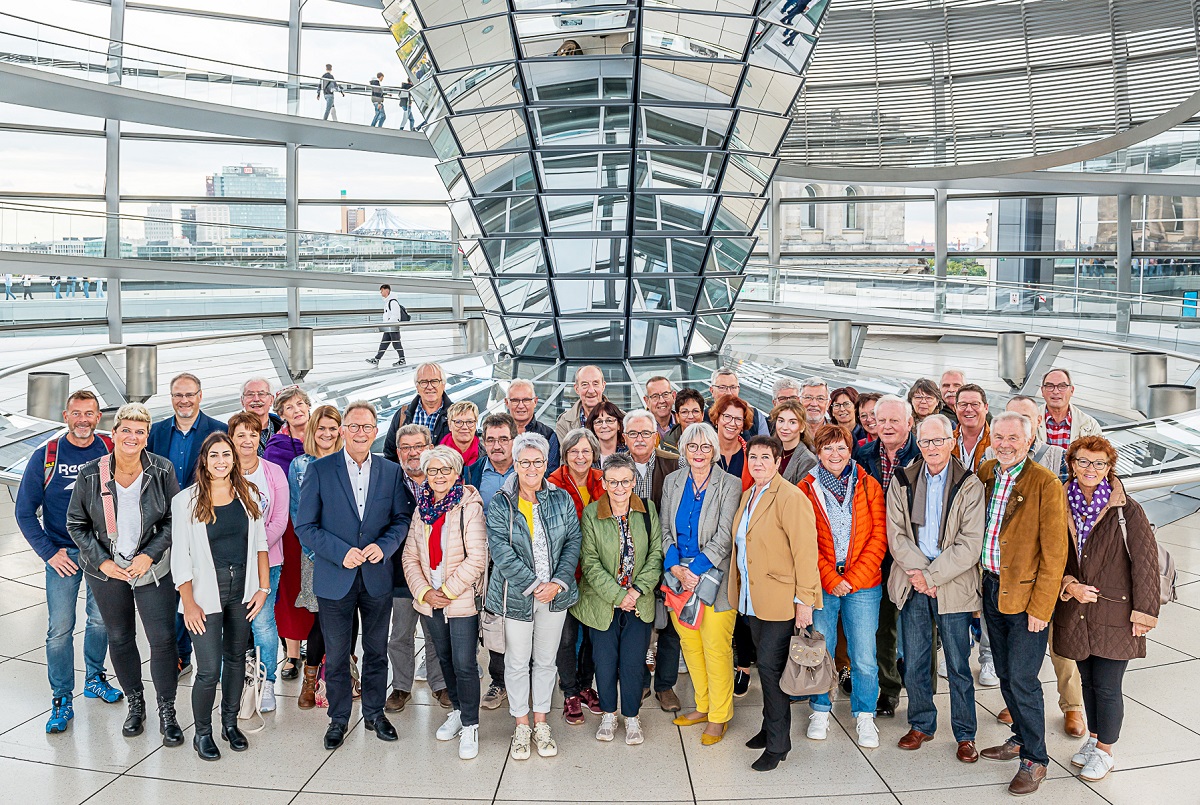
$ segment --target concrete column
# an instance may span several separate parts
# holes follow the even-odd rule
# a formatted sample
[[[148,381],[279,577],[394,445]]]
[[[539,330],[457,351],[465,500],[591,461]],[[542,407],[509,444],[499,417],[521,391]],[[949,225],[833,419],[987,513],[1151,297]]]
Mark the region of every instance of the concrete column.
[[[768,277],[769,299],[773,302],[780,302],[780,273],[782,222],[781,217],[780,190],[778,181],[772,181],[769,186],[768,205]]]
[[[125,379],[126,395],[129,400],[135,402],[143,402],[156,394],[157,382],[157,344],[129,344],[125,350]]]
[[[314,344],[313,340],[314,332],[311,327],[290,326],[288,331],[289,353],[289,371],[293,378],[301,379],[314,367]]]
[[[70,377],[69,373],[51,372],[28,372],[27,379],[26,412],[30,417],[54,421],[60,421],[65,410],[69,392]]]
[[[459,279],[463,278],[463,256],[460,250],[459,240],[461,235],[458,223],[455,217],[451,214],[450,238],[452,251],[452,279]],[[455,294],[451,296],[452,304],[452,319],[462,319],[464,315],[463,294]]]
[[[1133,244],[1132,221],[1132,196],[1128,194],[1121,194],[1116,197],[1117,205],[1117,250],[1116,273],[1117,280],[1116,333],[1126,335],[1130,333],[1131,303],[1129,297],[1132,291],[1132,250]]]
[[[300,326],[301,322],[300,295],[300,288],[296,287],[289,287],[287,290],[287,304],[288,324],[289,328],[295,328]]]
[[[120,258],[120,199],[119,176],[120,146],[120,121],[115,119],[105,119],[105,201],[106,223],[104,255],[108,258]],[[122,81],[122,45],[124,26],[125,0],[112,0],[110,10],[108,81],[109,85],[120,85]],[[121,307],[121,281],[119,277],[109,277],[107,282],[106,309],[109,342],[114,344],[123,342],[123,329]]]
[[[934,310],[936,315],[940,317],[945,314],[946,298],[946,280],[948,272],[948,219],[947,215],[948,201],[948,195],[946,190],[942,188],[935,188],[935,217],[934,221],[935,229],[935,295]]]
[[[287,103],[287,114],[299,115],[299,99],[300,95],[299,80],[300,39],[301,25],[301,6],[305,0],[289,0],[288,63],[288,71],[289,75]]]
[[[831,319],[828,323],[828,346],[830,359],[835,365],[844,367],[849,366],[853,351],[853,329],[851,320]]]
[[[1016,331],[1006,331],[997,333],[998,362],[998,371],[1000,378],[1004,380],[1014,389],[1020,388],[1025,383],[1027,371],[1026,337],[1024,332]]]

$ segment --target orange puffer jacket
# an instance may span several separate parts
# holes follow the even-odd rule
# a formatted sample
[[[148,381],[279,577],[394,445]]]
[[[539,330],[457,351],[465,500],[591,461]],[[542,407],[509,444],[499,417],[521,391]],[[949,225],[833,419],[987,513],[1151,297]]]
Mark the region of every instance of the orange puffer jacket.
[[[843,580],[847,581],[855,591],[871,588],[882,584],[881,565],[888,549],[885,498],[880,484],[860,466],[856,466],[856,474],[853,494],[852,531],[843,574],[837,572],[834,545],[830,523],[825,506],[824,494],[816,488],[815,470],[800,482],[799,487],[812,501],[816,517],[818,544],[818,566],[824,590],[829,593]]]

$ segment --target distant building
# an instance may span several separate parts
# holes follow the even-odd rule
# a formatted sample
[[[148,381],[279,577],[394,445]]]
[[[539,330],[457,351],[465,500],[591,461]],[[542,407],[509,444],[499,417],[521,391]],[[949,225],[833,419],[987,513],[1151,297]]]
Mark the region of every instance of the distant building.
[[[194,244],[197,240],[196,207],[180,208],[179,215],[181,223],[181,237]]]
[[[231,219],[229,206],[212,204],[210,205],[199,205],[195,208],[196,224],[196,238],[192,243],[218,243],[230,237],[230,227]]]
[[[173,206],[168,203],[149,204],[147,211],[147,217],[144,221],[144,237],[147,242],[165,242],[172,239],[174,230],[173,218],[174,218]]]
[[[361,207],[354,208],[346,206],[345,201],[347,194],[347,190],[341,190],[340,194],[343,201],[341,208],[341,227],[340,232],[347,234],[351,233],[366,221],[366,213],[365,208]]]
[[[274,204],[250,203],[228,205],[228,222],[232,225],[226,237],[236,238],[283,237],[282,232],[271,231],[286,229],[286,212],[284,204],[286,179],[278,169],[246,163],[239,165],[223,167],[220,173],[206,177],[206,195],[217,198],[278,199],[280,203]],[[205,238],[197,231],[198,240],[205,243]]]

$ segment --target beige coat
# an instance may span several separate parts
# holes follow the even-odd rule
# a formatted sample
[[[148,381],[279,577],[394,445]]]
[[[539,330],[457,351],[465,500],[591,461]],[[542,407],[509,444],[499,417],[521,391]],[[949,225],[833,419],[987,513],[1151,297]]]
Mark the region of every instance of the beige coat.
[[[475,590],[483,591],[482,577],[488,561],[486,522],[481,497],[474,487],[466,485],[461,503],[448,512],[442,531],[442,565],[446,575],[441,591],[453,600],[444,611],[446,617],[468,617],[477,613],[475,605]],[[421,615],[432,616],[432,607],[423,602],[425,594],[432,589],[428,541],[429,528],[415,509],[409,532],[402,551],[402,568],[414,601],[413,606]]]

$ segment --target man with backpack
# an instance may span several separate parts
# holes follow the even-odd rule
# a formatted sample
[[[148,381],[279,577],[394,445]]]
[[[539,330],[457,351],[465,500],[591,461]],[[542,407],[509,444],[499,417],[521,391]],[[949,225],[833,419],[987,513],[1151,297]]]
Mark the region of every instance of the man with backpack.
[[[325,111],[322,119],[327,120],[331,118],[335,122],[339,122],[334,104],[334,93],[339,91],[344,98],[345,94],[332,73],[332,65],[328,63],[325,67],[325,73],[321,76],[318,88],[318,98],[324,97],[325,103]]]
[[[404,365],[406,361],[398,327],[398,323],[410,321],[411,317],[407,310],[396,298],[391,295],[391,285],[385,284],[380,286],[380,292],[384,302],[383,316],[384,326],[382,337],[377,353],[374,357],[366,359],[368,363],[377,366],[387,350],[389,345],[394,346],[398,359],[394,366],[398,367]]]
[[[83,576],[79,566],[79,550],[67,532],[67,511],[80,467],[112,451],[111,439],[94,434],[102,413],[96,395],[83,389],[69,396],[63,416],[68,431],[34,452],[26,466],[17,495],[15,515],[22,534],[46,565],[45,577],[49,625],[46,641],[48,676],[52,691],[52,708],[46,726],[46,733],[66,732],[73,715],[73,694],[75,681],[74,636],[78,595]],[[107,630],[89,586],[86,595],[87,621],[84,634],[85,680],[84,696],[114,704],[124,695],[107,682],[104,665],[108,644]]]

